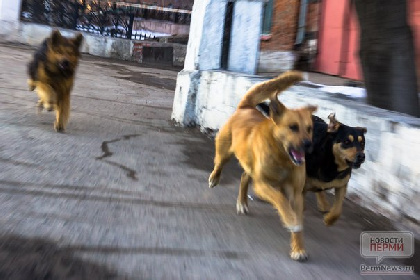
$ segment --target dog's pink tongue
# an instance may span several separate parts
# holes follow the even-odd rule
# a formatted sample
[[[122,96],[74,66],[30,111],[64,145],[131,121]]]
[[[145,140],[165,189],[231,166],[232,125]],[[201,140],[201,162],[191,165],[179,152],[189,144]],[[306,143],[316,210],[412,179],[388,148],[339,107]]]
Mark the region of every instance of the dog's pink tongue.
[[[296,151],[298,150],[295,150],[291,151],[291,152],[293,156],[296,161],[303,161],[305,156],[304,152]]]

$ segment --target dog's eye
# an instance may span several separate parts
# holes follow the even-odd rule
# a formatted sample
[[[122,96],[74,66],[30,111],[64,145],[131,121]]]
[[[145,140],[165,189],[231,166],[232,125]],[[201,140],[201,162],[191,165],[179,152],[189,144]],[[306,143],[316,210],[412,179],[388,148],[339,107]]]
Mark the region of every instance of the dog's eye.
[[[350,145],[351,144],[350,140],[346,139],[344,142],[344,145]]]
[[[309,126],[307,129],[307,132],[310,133],[312,132],[312,127]]]
[[[289,127],[291,131],[295,132],[299,132],[299,126],[296,124],[292,124],[294,125],[290,125]]]

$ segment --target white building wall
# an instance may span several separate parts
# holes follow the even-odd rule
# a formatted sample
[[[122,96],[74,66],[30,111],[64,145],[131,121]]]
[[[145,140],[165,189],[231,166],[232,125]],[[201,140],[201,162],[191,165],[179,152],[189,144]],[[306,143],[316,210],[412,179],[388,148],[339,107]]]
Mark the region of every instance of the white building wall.
[[[199,70],[212,70],[220,68],[220,62],[225,10],[226,5],[226,1],[208,0],[201,0],[194,3],[191,21],[189,39],[187,50],[187,54],[185,59],[184,70],[190,71]]]
[[[16,22],[20,19],[21,0],[0,0],[0,20],[3,21]]]
[[[234,5],[230,49],[229,55],[228,70],[248,74],[255,74],[256,70],[259,50],[262,20],[263,2],[237,1]]]

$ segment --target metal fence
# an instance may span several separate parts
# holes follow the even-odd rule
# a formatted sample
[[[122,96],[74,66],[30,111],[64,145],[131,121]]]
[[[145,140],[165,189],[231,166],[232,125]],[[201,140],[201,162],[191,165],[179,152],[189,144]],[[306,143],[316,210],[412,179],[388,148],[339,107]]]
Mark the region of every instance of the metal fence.
[[[145,40],[156,40],[157,38],[151,34],[147,35],[133,29],[133,24],[136,17],[166,20],[182,23],[189,23],[190,19],[190,15],[179,14],[139,7],[119,5],[115,2],[95,0],[97,1],[77,0],[22,0],[21,19],[23,21],[43,24],[51,26],[72,29],[107,36],[130,39]]]

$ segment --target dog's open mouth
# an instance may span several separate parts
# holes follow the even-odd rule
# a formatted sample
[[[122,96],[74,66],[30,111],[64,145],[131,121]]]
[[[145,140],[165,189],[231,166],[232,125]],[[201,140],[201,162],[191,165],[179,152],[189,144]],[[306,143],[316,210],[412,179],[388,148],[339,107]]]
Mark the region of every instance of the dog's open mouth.
[[[295,165],[300,165],[304,163],[305,159],[305,153],[304,149],[295,149],[292,147],[290,147],[288,151],[290,157],[292,161]]]

